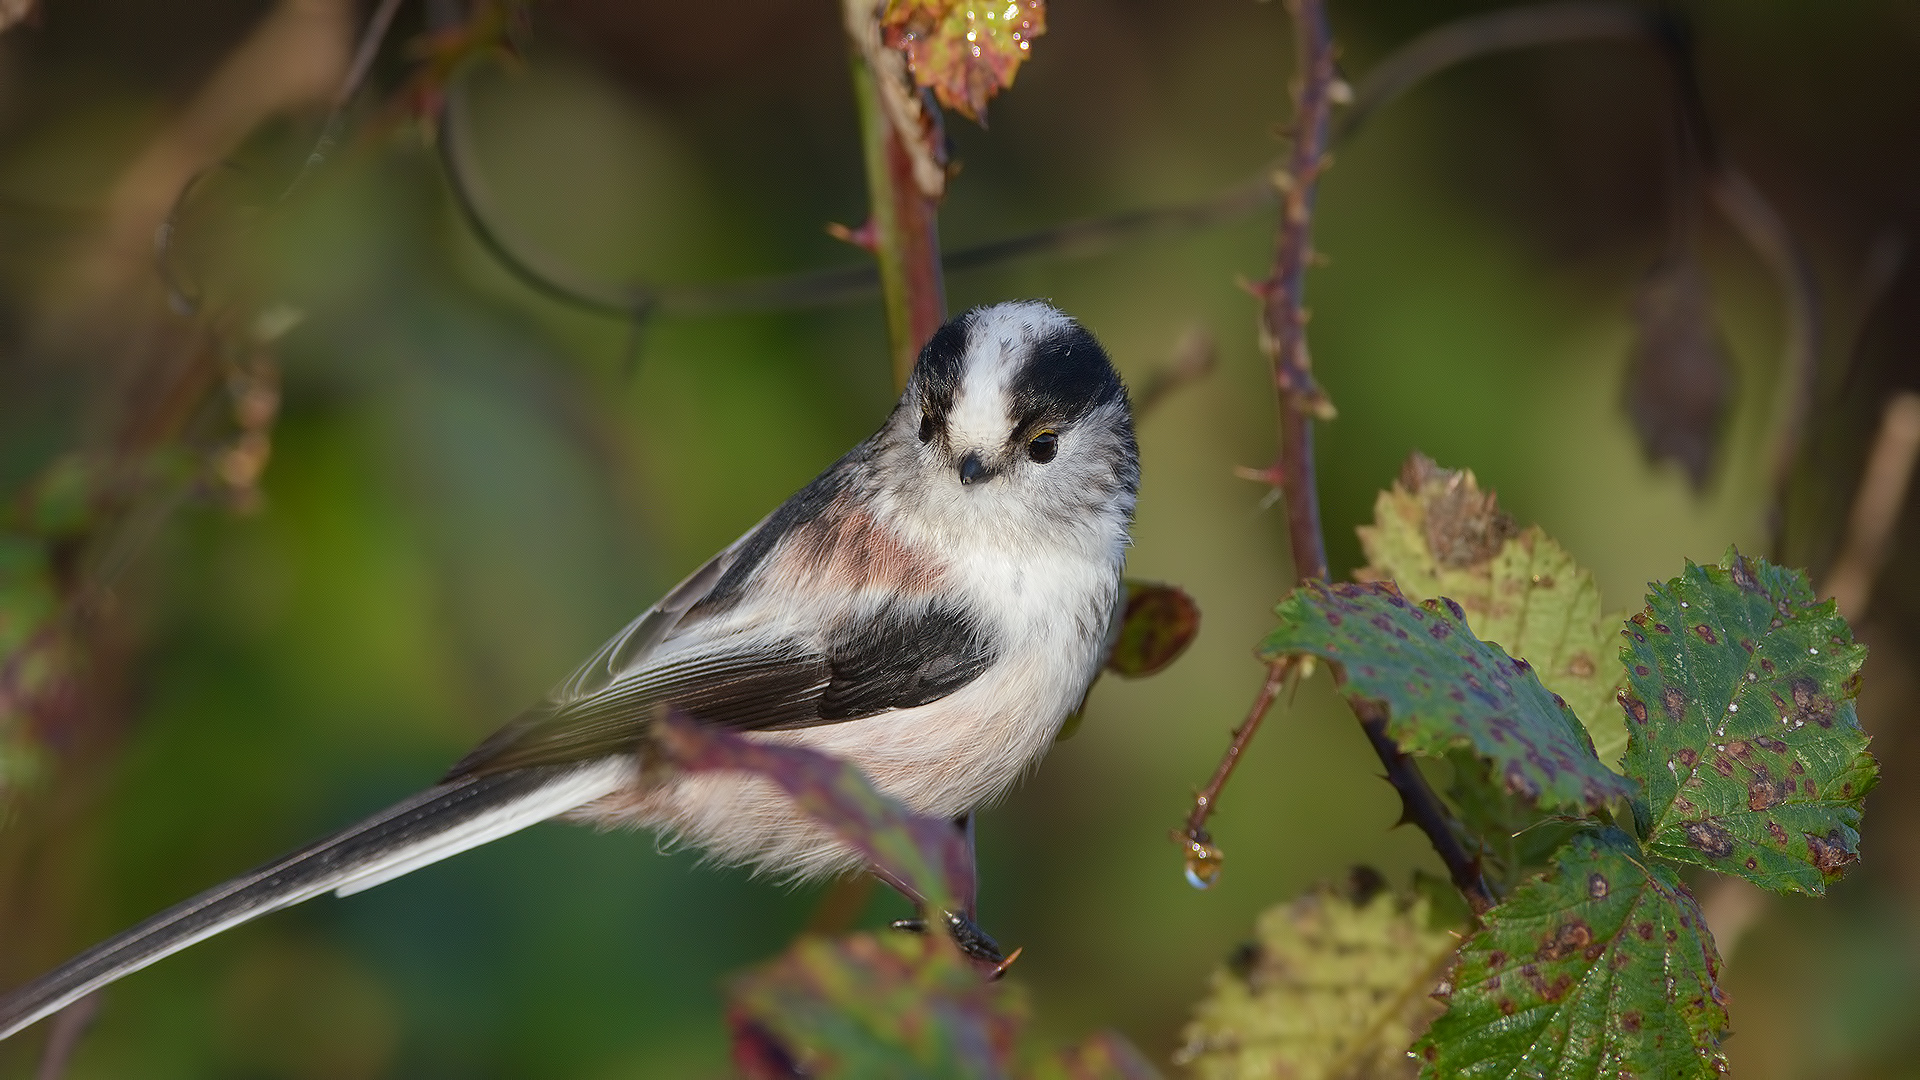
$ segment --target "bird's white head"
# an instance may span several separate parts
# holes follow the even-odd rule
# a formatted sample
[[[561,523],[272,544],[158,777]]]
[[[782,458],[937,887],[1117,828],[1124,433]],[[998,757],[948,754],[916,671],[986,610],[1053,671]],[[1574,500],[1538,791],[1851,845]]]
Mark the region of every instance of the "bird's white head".
[[[976,308],[942,326],[923,350],[903,396],[881,435],[875,465],[886,499],[908,520],[935,534],[996,546],[1064,544],[1106,550],[1124,542],[1138,484],[1138,457],[1126,390],[1102,348],[1084,328],[1047,304],[1029,300]]]

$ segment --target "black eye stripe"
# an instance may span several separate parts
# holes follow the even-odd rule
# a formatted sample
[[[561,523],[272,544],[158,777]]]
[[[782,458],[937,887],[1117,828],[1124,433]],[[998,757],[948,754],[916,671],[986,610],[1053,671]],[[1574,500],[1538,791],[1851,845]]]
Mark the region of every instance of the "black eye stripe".
[[[931,413],[924,411],[918,433],[919,440],[923,443],[930,442],[935,432],[935,423]]]

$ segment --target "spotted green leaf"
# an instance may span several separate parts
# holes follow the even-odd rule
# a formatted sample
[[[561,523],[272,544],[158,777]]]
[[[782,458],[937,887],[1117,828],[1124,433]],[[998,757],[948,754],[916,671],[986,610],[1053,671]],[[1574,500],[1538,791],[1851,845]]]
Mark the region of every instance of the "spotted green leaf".
[[[1644,800],[1635,813],[1651,852],[1741,876],[1772,891],[1819,894],[1857,858],[1862,801],[1878,776],[1853,704],[1865,655],[1831,601],[1817,604],[1804,574],[1731,552],[1719,567],[1688,565],[1684,575],[1652,589],[1646,610],[1631,620],[1622,652],[1630,686],[1620,697],[1631,721],[1626,770],[1644,785]]]
[[[1392,488],[1377,495],[1373,524],[1356,529],[1370,564],[1355,575],[1364,579],[1392,579],[1409,599],[1453,598],[1464,610],[1473,633],[1530,662],[1543,685],[1562,697],[1590,732],[1601,761],[1617,765],[1626,746],[1626,731],[1614,699],[1623,680],[1616,657],[1616,635],[1626,613],[1604,613],[1594,577],[1536,525],[1521,529],[1498,507],[1494,493],[1481,491],[1471,470],[1445,470],[1418,452],[1410,457]]]
[[[1531,668],[1469,632],[1462,609],[1448,600],[1410,603],[1388,582],[1326,584],[1315,580],[1300,587],[1277,607],[1280,624],[1265,640],[1261,652],[1269,661],[1288,654],[1312,654],[1338,664],[1347,695],[1384,702],[1389,707],[1388,734],[1407,752],[1437,757],[1463,746],[1491,762],[1503,786],[1540,806],[1592,810],[1633,791],[1629,782],[1600,763],[1582,726],[1563,701],[1543,687]]]
[[[1257,923],[1257,940],[1211,976],[1209,993],[1198,1005],[1174,1059],[1201,1080],[1281,1076],[1304,1080],[1411,1077],[1415,1069],[1406,1049],[1436,1011],[1430,996],[1457,942],[1451,933],[1430,929],[1427,901],[1408,903],[1383,890],[1363,904],[1323,889],[1265,912]]]
[[[1423,1078],[1553,1078],[1634,1077],[1679,1080],[1720,1075],[1727,1067],[1720,1047],[1729,1021],[1718,984],[1719,958],[1696,903],[1669,868],[1644,859],[1632,838],[1614,829],[1574,838],[1547,875],[1531,880],[1485,916],[1482,929],[1466,942],[1442,995],[1448,1006],[1414,1050],[1424,1060]]]

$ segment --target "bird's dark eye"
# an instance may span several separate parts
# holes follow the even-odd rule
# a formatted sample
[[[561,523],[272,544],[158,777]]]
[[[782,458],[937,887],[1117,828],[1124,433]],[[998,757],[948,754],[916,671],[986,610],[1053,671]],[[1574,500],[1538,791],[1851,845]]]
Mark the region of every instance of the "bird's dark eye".
[[[923,414],[918,433],[919,440],[923,443],[930,442],[934,434],[935,428],[934,422],[930,414]]]
[[[1047,463],[1055,457],[1058,447],[1058,435],[1054,432],[1049,430],[1038,433],[1028,442],[1028,455],[1035,463]]]

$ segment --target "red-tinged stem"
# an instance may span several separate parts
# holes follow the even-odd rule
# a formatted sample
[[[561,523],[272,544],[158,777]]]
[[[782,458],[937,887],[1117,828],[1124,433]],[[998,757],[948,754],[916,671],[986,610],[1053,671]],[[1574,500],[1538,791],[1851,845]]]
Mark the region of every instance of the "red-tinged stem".
[[[1295,0],[1290,6],[1294,18],[1299,80],[1293,145],[1285,178],[1273,273],[1262,286],[1264,343],[1270,359],[1279,418],[1280,446],[1277,479],[1286,502],[1296,581],[1327,578],[1328,571],[1319,512],[1313,453],[1313,419],[1325,401],[1313,379],[1306,342],[1304,297],[1305,275],[1311,256],[1311,219],[1317,182],[1325,167],[1332,87],[1335,77],[1334,53],[1323,0]]]
[[[1241,725],[1233,730],[1231,742],[1210,780],[1195,797],[1195,806],[1188,819],[1184,835],[1189,842],[1204,847],[1212,842],[1204,825],[1214,811],[1218,798],[1239,762],[1242,752],[1251,741],[1281,690],[1292,666],[1286,659],[1269,665],[1267,677]]]
[[[1286,501],[1296,584],[1329,576],[1318,498],[1313,450],[1313,421],[1331,412],[1325,397],[1313,379],[1306,339],[1305,274],[1311,260],[1311,226],[1316,184],[1325,167],[1336,62],[1324,0],[1292,0],[1289,7],[1294,20],[1298,79],[1295,127],[1287,174],[1279,178],[1283,199],[1272,276],[1262,284],[1262,343],[1270,360],[1278,414],[1280,457],[1270,475]],[[1449,813],[1417,767],[1386,732],[1386,712],[1374,703],[1356,700],[1353,708],[1403,803],[1405,820],[1422,829],[1476,915],[1495,903],[1477,859],[1465,850]],[[1186,825],[1191,870],[1195,856],[1218,859],[1204,826],[1226,781],[1285,680],[1285,662],[1270,665],[1259,694],[1207,787],[1202,790]]]
[[[919,136],[899,131],[882,105],[877,79],[890,76],[874,70],[856,42],[851,58],[852,75],[861,126],[866,176],[868,181],[874,253],[878,267],[888,326],[890,359],[896,388],[903,388],[920,349],[944,321],[946,312],[937,223],[937,202],[923,193],[915,180],[913,162],[903,139]]]

